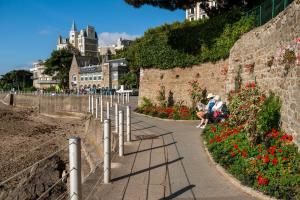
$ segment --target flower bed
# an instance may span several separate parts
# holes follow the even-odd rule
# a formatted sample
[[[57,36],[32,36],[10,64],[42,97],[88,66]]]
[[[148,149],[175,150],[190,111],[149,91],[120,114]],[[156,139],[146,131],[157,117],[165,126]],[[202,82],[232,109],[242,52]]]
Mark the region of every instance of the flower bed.
[[[164,107],[155,106],[152,106],[150,107],[142,108],[138,108],[135,110],[136,112],[148,115],[165,119],[184,120],[190,120],[197,119],[195,115],[195,111],[185,106]]]
[[[237,92],[231,94],[229,106],[231,110],[231,114],[228,120],[220,124],[207,126],[204,132],[203,136],[207,144],[208,149],[211,153],[214,159],[238,179],[245,185],[250,186],[266,194],[282,199],[300,199],[300,156],[297,147],[294,145],[292,136],[279,129],[278,124],[278,114],[280,110],[279,101],[272,93],[267,97],[253,84],[249,84]]]

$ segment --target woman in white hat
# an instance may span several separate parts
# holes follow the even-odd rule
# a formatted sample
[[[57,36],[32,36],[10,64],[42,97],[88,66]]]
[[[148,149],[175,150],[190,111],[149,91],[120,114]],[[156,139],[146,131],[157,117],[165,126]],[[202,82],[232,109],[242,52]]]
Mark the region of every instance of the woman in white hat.
[[[206,117],[205,116],[209,114],[207,113],[212,113],[213,111],[212,112],[212,107],[215,105],[214,96],[212,93],[209,93],[207,96],[207,98],[209,101],[207,105],[206,105],[204,109],[203,108],[202,106],[202,110],[198,105],[199,112],[197,112],[197,116],[201,119],[200,124],[196,126],[196,128],[204,128],[205,126],[203,127],[203,123],[205,123],[206,119]]]

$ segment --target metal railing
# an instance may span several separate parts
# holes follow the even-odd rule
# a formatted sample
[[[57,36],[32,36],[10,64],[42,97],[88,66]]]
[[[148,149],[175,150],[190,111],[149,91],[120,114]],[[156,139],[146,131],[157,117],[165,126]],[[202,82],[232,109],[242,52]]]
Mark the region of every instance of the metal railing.
[[[275,17],[289,5],[294,0],[267,0],[263,2],[263,3],[247,12],[246,11],[246,16],[250,16],[254,15],[255,17],[255,26],[260,26],[266,23]]]

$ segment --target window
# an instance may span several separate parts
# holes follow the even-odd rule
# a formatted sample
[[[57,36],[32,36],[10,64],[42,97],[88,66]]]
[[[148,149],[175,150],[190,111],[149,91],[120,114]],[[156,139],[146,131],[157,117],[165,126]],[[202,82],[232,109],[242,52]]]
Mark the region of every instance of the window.
[[[98,75],[98,80],[102,80],[102,75]]]
[[[93,78],[91,74],[89,77],[90,82],[92,79],[93,81]]]
[[[97,80],[97,76],[95,74],[93,77],[94,82],[95,81]]]
[[[118,80],[118,72],[112,72],[112,80]]]
[[[73,78],[72,76],[74,83],[77,79],[76,75],[73,75]]]
[[[81,81],[84,81],[84,77],[82,75],[81,77]]]
[[[85,81],[88,81],[88,76],[85,76]]]
[[[191,14],[194,14],[194,8],[191,8]]]

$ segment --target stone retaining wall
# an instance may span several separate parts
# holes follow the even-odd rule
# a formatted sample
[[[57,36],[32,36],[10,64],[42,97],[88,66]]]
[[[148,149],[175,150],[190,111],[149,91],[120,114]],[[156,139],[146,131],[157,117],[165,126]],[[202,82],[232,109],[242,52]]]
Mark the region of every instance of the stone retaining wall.
[[[282,103],[281,117],[282,127],[289,133],[294,134],[297,138],[296,142],[300,145],[300,64],[300,41],[297,45],[297,38],[300,38],[300,0],[296,0],[284,11],[275,18],[263,26],[257,28],[243,35],[235,44],[231,50],[229,59],[228,80],[226,86],[227,92],[235,88],[235,79],[237,75],[240,70],[243,85],[248,82],[256,82],[259,87],[266,91],[271,90],[281,97]],[[285,68],[286,64],[282,64],[282,60],[279,55],[285,54],[281,51],[288,47],[292,48],[298,57],[296,64],[288,65],[289,69]]]
[[[157,103],[157,98],[159,89],[161,85],[165,86],[166,93],[166,97],[168,97],[169,90],[173,92],[175,101],[184,101],[184,104],[191,105],[191,101],[189,93],[190,86],[187,82],[195,80],[199,82],[202,89],[206,88],[208,92],[220,95],[221,97],[225,98],[225,75],[222,75],[222,70],[227,67],[229,61],[226,60],[215,63],[206,63],[194,66],[187,68],[176,68],[167,70],[153,69],[141,69],[140,78],[139,103],[140,104],[144,96],[151,99],[152,101]]]

